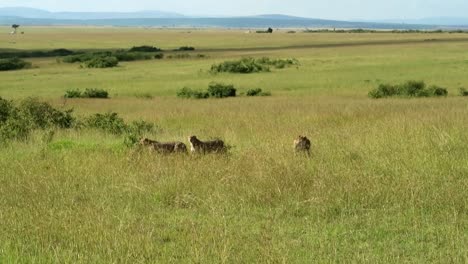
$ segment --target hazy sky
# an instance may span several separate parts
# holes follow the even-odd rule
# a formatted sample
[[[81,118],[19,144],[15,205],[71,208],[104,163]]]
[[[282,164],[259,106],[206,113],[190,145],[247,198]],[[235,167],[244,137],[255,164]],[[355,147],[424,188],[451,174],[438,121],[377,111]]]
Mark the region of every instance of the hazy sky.
[[[0,7],[13,6],[22,6],[46,9],[52,11],[127,11],[152,10],[171,11],[191,15],[230,16],[238,16],[260,14],[271,14],[276,13],[317,18],[340,19],[371,19],[375,20],[388,19],[405,19],[446,16],[451,17],[468,17],[468,0],[228,0],[108,0],[0,0]]]

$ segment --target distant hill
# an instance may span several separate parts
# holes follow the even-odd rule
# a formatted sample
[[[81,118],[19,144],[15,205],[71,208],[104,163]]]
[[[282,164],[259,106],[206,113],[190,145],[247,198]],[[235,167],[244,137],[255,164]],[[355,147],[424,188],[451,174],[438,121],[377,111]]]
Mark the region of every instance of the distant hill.
[[[431,25],[452,26],[468,26],[468,18],[458,17],[429,17],[431,18],[413,19],[407,19],[397,20],[399,19],[391,20],[385,20],[379,22],[390,23],[401,23],[412,24]]]
[[[10,25],[14,23],[22,25],[83,25],[106,26],[134,26],[157,27],[208,27],[231,28],[338,28],[394,29],[435,29],[439,23],[392,23],[392,21],[372,22],[354,22],[331,20],[317,19],[297,17],[278,14],[270,14],[246,17],[223,17],[219,18],[189,17],[181,14],[168,12],[156,11],[124,12],[51,12],[39,9],[19,7],[9,7],[7,8],[0,8],[0,24],[5,25]]]
[[[0,8],[0,17],[10,17],[33,18],[65,20],[79,20],[102,19],[125,19],[148,18],[181,18],[185,16],[175,13],[159,11],[150,11],[128,12],[51,12],[39,9],[20,7],[8,7],[6,8]]]

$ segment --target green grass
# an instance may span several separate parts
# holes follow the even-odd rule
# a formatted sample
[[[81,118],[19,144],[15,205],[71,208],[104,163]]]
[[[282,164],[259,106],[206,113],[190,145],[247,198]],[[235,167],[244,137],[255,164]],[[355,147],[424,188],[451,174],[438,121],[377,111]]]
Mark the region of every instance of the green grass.
[[[43,140],[45,132],[37,131],[29,141],[2,145],[0,152],[0,263],[349,263],[464,263],[468,261],[468,161],[468,104],[465,97],[458,96],[458,87],[467,86],[468,55],[466,42],[431,43],[346,47],[232,51],[209,51],[206,59],[168,59],[124,63],[115,69],[79,69],[77,65],[59,64],[53,59],[32,59],[34,69],[0,73],[0,97],[15,99],[36,95],[58,107],[73,108],[81,116],[99,112],[115,111],[128,121],[141,119],[157,123],[158,130],[145,136],[163,141],[187,141],[187,136],[196,135],[203,139],[220,137],[233,147],[228,156],[159,156],[143,150],[124,147],[123,138],[86,129],[57,131],[51,141]],[[301,66],[271,72],[246,75],[227,74],[211,75],[208,71],[212,64],[244,56],[297,59]],[[372,100],[366,94],[380,83],[400,83],[408,80],[419,80],[449,88],[448,98],[392,99]],[[240,93],[255,86],[270,91],[274,96],[266,97],[190,100],[176,98],[176,92],[185,86],[203,89],[212,81],[234,84]],[[151,38],[166,40],[161,47],[203,44],[214,48],[218,45],[243,46],[237,42],[221,43],[219,39],[235,39],[241,32],[202,31],[192,33],[189,43],[182,44],[172,37],[181,31],[151,31]],[[130,29],[92,29],[103,34],[106,42],[94,48],[131,47]],[[108,89],[111,100],[61,99],[66,90],[91,88]],[[87,48],[89,39],[85,29],[42,28],[45,33],[67,36],[82,40],[64,48]],[[312,155],[310,159],[294,155],[292,142],[301,133],[312,139]],[[274,34],[270,46],[298,44]],[[381,38],[381,34],[345,34],[346,38]],[[24,48],[48,48],[37,34],[38,45],[24,44]],[[341,35],[328,33],[324,42],[339,40]],[[318,41],[315,34],[303,34],[307,41]],[[407,34],[387,36],[405,40]],[[202,39],[212,33],[217,38]],[[145,34],[141,28],[134,34]],[[160,45],[149,42],[138,44]]]

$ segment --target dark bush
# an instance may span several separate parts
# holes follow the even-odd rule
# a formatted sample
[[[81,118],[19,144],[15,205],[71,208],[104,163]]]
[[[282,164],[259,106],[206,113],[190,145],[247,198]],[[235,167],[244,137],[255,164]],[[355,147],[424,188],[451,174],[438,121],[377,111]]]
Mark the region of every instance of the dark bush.
[[[174,50],[175,51],[193,51],[196,49],[193,47],[187,46],[183,46],[179,48]]]
[[[468,96],[468,90],[464,88],[460,88],[459,90],[459,94],[462,96]]]
[[[208,92],[211,97],[220,98],[231,97],[235,97],[236,95],[236,90],[233,85],[227,85],[220,83],[210,83],[208,88]]]
[[[406,81],[408,82],[399,85],[381,84],[375,89],[369,92],[369,97],[377,99],[382,98],[395,96],[410,97],[434,97],[447,96],[448,94],[447,89],[436,86],[427,87],[423,81]]]
[[[380,84],[377,88],[369,92],[369,96],[376,99],[381,98],[394,96],[398,94],[398,87],[393,85],[385,84]]]
[[[80,54],[68,56],[64,58],[63,59],[62,61],[66,63],[78,63],[76,62],[82,63],[90,61],[94,59],[104,57],[109,56],[112,54],[110,53],[83,53],[85,54]]]
[[[0,71],[4,71],[17,70],[23,69],[31,66],[31,63],[24,61],[18,58],[12,58],[8,59],[0,59]]]
[[[76,53],[70,50],[61,48],[62,49],[55,49],[50,52],[50,55],[55,56],[68,56],[73,54]]]
[[[154,58],[157,59],[163,59],[164,58],[164,54],[162,53],[158,53],[154,55]]]
[[[12,113],[14,110],[14,108],[12,102],[4,99],[1,96],[0,98],[0,123],[2,123],[6,121]]]
[[[109,57],[97,57],[92,59],[92,60],[85,62],[86,67],[89,68],[108,68],[115,67],[117,66],[119,61],[118,60],[117,58],[112,56],[107,56]]]
[[[161,49],[156,47],[144,45],[145,46],[137,46],[133,47],[128,51],[133,52],[157,52],[161,51]]]
[[[428,97],[429,97],[436,96],[434,97],[447,96],[448,94],[448,93],[447,89],[433,85],[434,86],[429,87],[428,90]]]
[[[269,92],[265,92],[261,90],[263,89],[257,88],[255,89],[249,89],[246,94],[248,96],[271,96],[271,93]]]
[[[102,89],[98,89],[90,88],[92,89],[87,89],[83,92],[82,97],[85,98],[102,98],[104,99],[109,98],[109,95],[107,91]]]
[[[151,55],[137,52],[124,52],[120,51],[113,54],[118,60],[119,61],[130,61],[145,60],[149,60],[153,57]]]
[[[64,96],[64,98],[82,98],[82,92],[79,90],[67,90]]]
[[[209,97],[209,93],[207,92],[199,91],[190,89],[190,88],[185,87],[183,88],[177,92],[177,96],[181,98],[185,98],[190,99],[190,98],[197,99],[205,99]]]
[[[176,54],[170,55],[167,57],[170,59],[186,59],[191,57],[191,55],[186,53],[180,53]]]

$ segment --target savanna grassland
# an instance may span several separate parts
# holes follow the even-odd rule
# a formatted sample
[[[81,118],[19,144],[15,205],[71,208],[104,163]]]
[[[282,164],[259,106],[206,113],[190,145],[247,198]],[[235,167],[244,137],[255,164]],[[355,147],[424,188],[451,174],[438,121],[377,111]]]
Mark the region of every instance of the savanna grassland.
[[[62,129],[34,132],[27,141],[8,141],[0,146],[0,263],[467,263],[468,256],[468,99],[457,94],[460,87],[468,87],[468,34],[402,34],[380,33],[369,34],[301,33],[248,34],[234,30],[167,30],[124,28],[24,28],[25,35],[0,35],[0,50],[47,50],[59,48],[79,50],[126,49],[138,45],[153,45],[168,50],[188,45],[198,49],[191,52],[170,52],[166,54],[189,53],[191,58],[170,58],[120,63],[119,67],[107,69],[87,69],[52,58],[27,58],[33,68],[16,71],[0,72],[0,97],[13,100],[36,97],[61,109],[73,108],[77,116],[84,116],[95,113],[116,112],[127,121],[142,120],[156,123],[157,129],[145,136],[163,141],[186,141],[191,134],[206,139],[219,137],[232,147],[228,156],[160,155],[125,145],[123,138],[91,129]],[[441,98],[411,98],[371,99],[366,94],[382,83],[401,83],[408,80],[421,80],[447,88],[449,96]],[[212,64],[247,57],[265,57],[274,58],[297,58],[300,65],[270,72],[246,74],[209,73]],[[239,93],[258,87],[270,92],[273,96],[199,100],[176,98],[177,91],[184,87],[203,89],[212,81],[235,85]],[[111,99],[63,99],[66,89],[100,88],[109,91]],[[312,154],[309,158],[293,154],[292,142],[301,133],[312,139]]]

